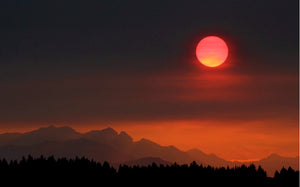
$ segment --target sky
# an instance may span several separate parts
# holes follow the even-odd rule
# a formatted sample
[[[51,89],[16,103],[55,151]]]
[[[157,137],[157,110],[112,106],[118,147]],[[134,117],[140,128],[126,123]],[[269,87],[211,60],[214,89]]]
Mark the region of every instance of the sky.
[[[128,132],[136,141],[142,138],[147,138],[163,145],[173,145],[183,150],[196,148],[208,153],[213,153],[228,160],[248,160],[259,159],[275,153],[285,156],[299,156],[299,74],[298,1],[275,0],[271,2],[266,0],[233,0],[223,1],[219,0],[149,1],[128,1],[116,0],[112,1],[48,0],[12,0],[8,1],[0,0],[0,132],[26,131],[49,125],[68,126],[83,132],[110,127]],[[219,36],[227,43],[229,52],[226,62],[218,68],[208,68],[199,63],[195,54],[197,43],[203,38],[210,35]]]

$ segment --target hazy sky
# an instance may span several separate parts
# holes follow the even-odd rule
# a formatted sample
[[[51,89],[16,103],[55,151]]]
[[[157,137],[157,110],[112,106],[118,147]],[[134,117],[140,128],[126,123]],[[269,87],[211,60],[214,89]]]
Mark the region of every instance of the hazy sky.
[[[197,148],[209,153],[215,153],[227,159],[254,159],[263,157],[273,152],[288,156],[298,155],[299,90],[298,39],[298,1],[268,0],[190,1],[125,1],[121,0],[101,1],[16,0],[4,1],[0,0],[0,132],[19,130],[27,130],[51,124],[71,126],[78,130],[100,129],[108,126],[131,133],[135,139],[146,137],[164,145],[172,144],[182,149]],[[208,35],[216,35],[221,37],[227,42],[229,49],[229,57],[225,64],[216,69],[207,68],[197,62],[195,51],[198,41]]]

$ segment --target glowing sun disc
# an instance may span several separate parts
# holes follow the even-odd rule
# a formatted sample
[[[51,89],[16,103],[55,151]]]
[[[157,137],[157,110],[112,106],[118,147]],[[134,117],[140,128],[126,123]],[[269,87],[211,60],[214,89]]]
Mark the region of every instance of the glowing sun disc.
[[[219,37],[215,36],[208,36],[204,38],[203,38],[198,44],[196,48],[196,56],[199,61],[204,65],[210,67],[215,67],[219,66],[224,63],[228,56],[228,47],[224,40]]]

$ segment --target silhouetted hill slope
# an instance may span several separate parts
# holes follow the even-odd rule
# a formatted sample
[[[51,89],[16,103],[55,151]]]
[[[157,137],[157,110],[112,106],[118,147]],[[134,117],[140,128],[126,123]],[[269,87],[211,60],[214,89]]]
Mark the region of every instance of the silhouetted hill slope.
[[[118,134],[116,131],[111,128],[106,128],[106,129],[94,131],[91,131],[82,135],[83,138],[94,141],[99,143],[106,144],[118,149],[124,149],[129,147],[133,142],[132,138],[125,132],[123,131]]]
[[[217,167],[221,166],[232,165],[232,163],[233,162],[227,161],[213,154],[206,154],[203,152],[197,149],[190,149],[192,150],[188,150],[187,153],[191,158],[199,163],[205,165],[217,166]]]
[[[20,133],[3,133],[5,134],[1,134],[0,137],[0,146],[3,146],[11,144],[11,142],[15,140],[24,134]]]
[[[276,170],[280,170],[279,168],[285,167],[287,169],[289,166],[293,168],[294,169],[299,170],[299,156],[297,157],[291,158],[287,157],[283,157],[279,155],[275,154],[272,154],[266,158],[262,159],[258,161],[254,161],[253,164],[257,165],[261,165],[263,168],[267,168],[267,172],[271,174],[273,176]]]
[[[70,140],[77,139],[81,137],[81,134],[77,132],[73,129],[69,127],[62,127],[48,126],[50,127],[42,128],[38,129],[24,134],[12,140],[9,144],[14,145],[31,145],[38,144],[42,143],[46,141],[65,141]]]
[[[279,170],[283,167],[287,168],[290,166],[298,171],[299,158],[287,158],[274,154],[266,158],[259,161],[249,163],[233,162],[227,161],[213,154],[206,154],[199,150],[193,149],[185,152],[180,150],[173,146],[162,146],[156,143],[146,139],[142,139],[136,142],[125,132],[117,133],[113,128],[108,128],[101,130],[92,131],[82,134],[69,127],[60,127],[50,126],[45,128],[41,128],[27,133],[10,133],[0,134],[0,157],[8,160],[19,159],[30,154],[36,156],[43,154],[44,156],[48,156],[52,155],[60,157],[68,157],[82,156],[99,161],[109,161],[112,163],[123,163],[125,162],[148,158],[158,158],[167,162],[183,164],[190,163],[193,161],[203,165],[220,166],[239,166],[243,164],[249,165],[253,163],[256,165],[260,165],[267,171],[269,176],[273,176],[275,170]]]
[[[103,144],[85,139],[73,139],[75,140],[61,141],[46,141],[40,144],[36,144],[31,146],[20,146],[16,145],[0,147],[0,156],[9,160],[15,160],[22,158],[22,156],[31,155],[35,157],[39,157],[41,155],[47,156],[54,155],[58,157],[74,158],[75,156],[81,157],[85,157],[99,161],[104,162],[102,161],[117,162],[123,162],[127,160],[134,159],[131,155],[127,155],[111,146],[106,144]]]
[[[111,128],[105,128],[107,129],[99,130],[94,130],[86,133],[81,136],[84,138],[98,142],[105,142],[109,143],[113,142],[114,138],[119,135],[118,134],[116,131]]]
[[[192,161],[192,158],[186,153],[180,150],[173,146],[161,146],[149,140],[145,139],[141,139],[140,141],[134,143],[133,147],[131,152],[138,158],[151,156],[152,157],[159,157],[164,160],[170,161],[171,162],[188,163]]]

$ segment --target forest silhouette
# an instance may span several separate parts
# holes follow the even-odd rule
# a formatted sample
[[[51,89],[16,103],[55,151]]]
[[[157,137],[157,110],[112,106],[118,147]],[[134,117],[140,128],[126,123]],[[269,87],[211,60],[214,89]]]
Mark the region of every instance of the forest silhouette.
[[[170,165],[158,165],[154,163],[148,166],[134,166],[120,165],[117,169],[113,167],[107,162],[100,163],[83,157],[81,158],[77,157],[73,159],[62,158],[56,159],[52,156],[46,158],[42,156],[38,158],[33,158],[30,154],[27,158],[23,157],[20,161],[14,160],[8,162],[4,159],[0,160],[0,174],[2,183],[14,185],[27,185],[36,186],[59,185],[76,185],[80,184],[86,186],[122,186],[126,185],[133,186],[159,186],[164,185],[169,186],[173,185],[192,186],[266,186],[299,186],[299,171],[295,171],[289,167],[288,169],[282,168],[281,171],[276,171],[274,177],[267,177],[266,172],[259,166],[252,165],[248,166],[243,165],[239,167],[229,168],[216,168],[209,166],[198,165],[195,161],[190,164],[180,165],[176,163]]]

